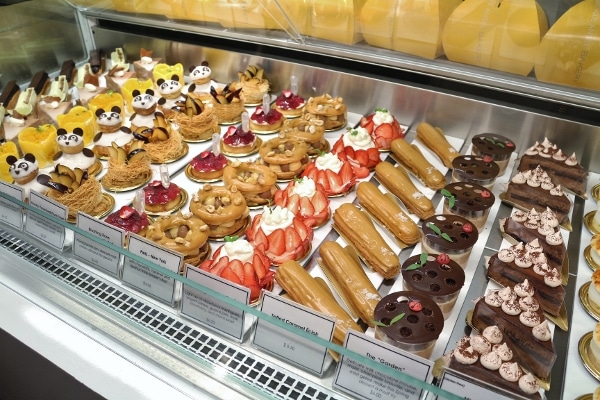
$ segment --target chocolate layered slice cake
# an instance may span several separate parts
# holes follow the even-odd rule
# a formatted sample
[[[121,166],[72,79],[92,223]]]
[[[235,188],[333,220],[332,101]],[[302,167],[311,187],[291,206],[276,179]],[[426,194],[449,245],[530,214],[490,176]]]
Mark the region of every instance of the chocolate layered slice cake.
[[[533,208],[528,212],[519,210],[515,210],[511,216],[499,221],[501,231],[515,240],[520,242],[527,243],[537,239],[543,250],[548,260],[548,264],[554,268],[561,270],[566,254],[566,248],[555,213],[548,208],[544,212],[539,213]]]
[[[504,339],[504,335],[498,326],[493,325],[485,328],[482,333],[471,336],[464,336],[457,343],[456,348],[443,357],[447,367],[491,386],[509,391],[518,395],[533,399],[540,399],[540,386],[537,378],[530,373],[524,371],[515,359],[514,352]]]
[[[534,208],[537,212],[542,213],[548,208],[554,211],[560,224],[562,224],[568,221],[568,215],[571,209],[571,201],[564,193],[560,185],[555,183],[546,171],[542,167],[538,166],[533,169],[518,172],[516,175],[512,177],[505,194],[505,200],[521,208],[528,210]]]
[[[574,152],[569,156],[563,153],[561,149],[555,144],[546,139],[541,143],[537,142],[526,151],[521,158],[518,169],[521,171],[532,169],[539,165],[549,174],[552,179],[563,187],[579,195],[585,195],[587,182],[588,173],[579,163]]]
[[[524,281],[530,283],[540,297],[540,303],[542,310],[557,317],[564,302],[565,292],[559,270],[549,265],[538,238],[527,244],[519,243],[508,248],[502,249],[489,259],[487,273],[489,278],[504,286],[511,286]]]
[[[498,290],[489,290],[486,295],[477,300],[471,319],[472,326],[480,332],[490,326],[496,325],[504,335],[504,339],[513,351],[515,360],[526,369],[537,377],[545,380],[548,379],[557,356],[548,322],[545,318],[540,306],[539,298],[530,285],[517,284],[513,287],[508,286]]]

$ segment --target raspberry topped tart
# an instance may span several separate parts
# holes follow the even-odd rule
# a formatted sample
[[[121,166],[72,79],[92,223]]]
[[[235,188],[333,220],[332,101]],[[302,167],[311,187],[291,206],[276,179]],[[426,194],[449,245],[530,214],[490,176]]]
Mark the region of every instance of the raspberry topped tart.
[[[376,108],[374,113],[360,119],[360,126],[366,129],[379,150],[384,151],[390,150],[392,141],[400,138],[404,138],[405,133],[396,119],[386,108]]]
[[[282,93],[275,99],[274,109],[281,113],[287,118],[296,118],[301,116],[303,112],[305,104],[305,99],[300,96],[290,89],[287,89],[282,91]]]
[[[128,205],[124,205],[119,210],[110,214],[106,217],[105,222],[129,232],[144,236],[149,224],[148,216],[144,212],[140,213],[133,207]]]
[[[370,172],[381,160],[379,151],[368,132],[365,128],[359,127],[357,128],[347,128],[346,132],[339,138],[333,146],[332,151],[334,154],[338,154],[341,159],[349,161],[351,164],[355,174],[359,179],[367,177]]]
[[[143,189],[145,206],[146,211],[150,213],[161,213],[174,211],[182,202],[183,190],[177,185],[173,183],[166,185],[165,186],[161,180],[153,180]]]
[[[344,195],[350,192],[356,183],[356,178],[350,162],[341,159],[339,156],[332,153],[323,153],[317,157],[307,166],[302,175],[302,177],[311,179],[322,186],[327,196],[331,197]]]
[[[310,250],[313,234],[313,230],[305,224],[301,218],[288,209],[277,206],[273,208],[265,207],[263,213],[255,216],[250,226],[246,232],[247,239],[257,247],[263,249],[273,265],[279,265],[285,261],[290,260],[298,261],[305,257]]]
[[[263,250],[253,245],[246,240],[235,237],[226,237],[223,245],[216,249],[211,259],[206,260],[200,265],[200,269],[222,277],[232,282],[246,287],[250,289],[250,304],[255,303],[259,299],[262,289],[268,290],[273,284],[274,272],[269,269],[270,263]]]
[[[276,109],[270,109],[263,106],[258,106],[250,117],[250,129],[258,133],[273,133],[278,131],[281,127],[285,116]]]
[[[256,136],[252,131],[243,129],[242,127],[230,126],[225,133],[221,142],[221,146],[222,150],[225,154],[233,157],[250,155],[258,150],[258,144],[262,142]]]
[[[274,196],[274,204],[283,208],[287,208],[302,219],[307,226],[314,228],[322,226],[330,217],[330,202],[322,185],[309,178],[300,178],[292,181],[283,189],[278,190]]]
[[[195,180],[208,182],[220,180],[222,178],[224,169],[229,161],[222,153],[216,153],[210,150],[203,151],[192,159],[189,165],[191,167],[185,170],[189,173],[188,177]]]

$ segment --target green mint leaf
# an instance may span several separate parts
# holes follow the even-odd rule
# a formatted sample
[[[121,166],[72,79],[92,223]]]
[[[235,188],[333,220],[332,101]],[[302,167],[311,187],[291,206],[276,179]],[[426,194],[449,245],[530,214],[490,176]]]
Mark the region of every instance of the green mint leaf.
[[[391,326],[402,319],[405,315],[405,313],[402,313],[393,318],[390,323],[389,326]]]
[[[420,259],[420,264],[422,265],[426,263],[427,262],[428,254],[429,253],[424,252],[422,254],[421,252]]]
[[[225,242],[233,242],[235,241],[240,237],[236,236],[225,236],[225,239],[224,237]]]
[[[442,188],[441,193],[444,197],[448,199],[448,204],[450,209],[454,207],[455,203],[455,198],[450,191],[447,190]]]
[[[436,224],[429,222],[427,225],[432,231],[438,235],[442,234],[440,228],[435,225]]]
[[[387,327],[389,326],[379,321],[372,321],[373,325],[383,327]]]
[[[386,113],[389,111],[385,108],[378,107],[374,109],[376,110],[374,111],[378,112],[382,112]]]
[[[441,235],[440,236],[447,241],[451,242],[453,241],[450,236],[446,233],[441,233]]]
[[[410,265],[405,269],[408,271],[415,270],[421,268],[422,265],[417,263],[415,263]]]

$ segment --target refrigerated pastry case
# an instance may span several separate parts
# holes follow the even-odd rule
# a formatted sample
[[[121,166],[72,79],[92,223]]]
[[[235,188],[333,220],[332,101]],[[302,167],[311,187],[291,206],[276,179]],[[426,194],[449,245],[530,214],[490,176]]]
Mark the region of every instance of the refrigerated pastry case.
[[[514,141],[520,153],[535,141],[547,137],[578,157],[591,172],[588,188],[592,188],[598,167],[594,151],[598,143],[597,95],[594,91],[540,83],[529,77],[521,77],[471,66],[459,66],[445,59],[430,60],[383,49],[374,49],[357,39],[355,33],[343,43],[311,36],[307,31],[293,26],[294,18],[276,18],[277,24],[263,21],[236,25],[245,8],[230,11],[232,17],[201,21],[187,21],[173,8],[177,3],[139,1],[102,4],[77,4],[71,9],[82,28],[84,50],[101,49],[108,53],[119,46],[134,62],[141,47],[153,49],[155,55],[169,62],[195,66],[209,59],[215,81],[228,82],[249,64],[261,64],[270,78],[272,93],[286,89],[291,75],[298,77],[299,91],[307,97],[329,92],[343,97],[353,117],[365,115],[377,107],[386,106],[407,128],[407,139],[412,141],[418,122],[429,121],[442,128],[449,137],[456,138],[462,153],[467,150],[467,140],[480,132],[500,132]],[[240,397],[265,398],[307,397],[332,398],[354,397],[331,387],[335,364],[331,364],[322,376],[316,376],[250,345],[249,333],[238,343],[180,316],[178,303],[166,304],[83,262],[68,251],[58,254],[27,234],[5,228],[3,246],[8,257],[4,267],[5,286],[72,326],[85,338],[91,338],[94,351],[108,351],[129,363],[150,382],[190,397],[200,396],[202,390],[221,398],[231,398],[236,391]],[[546,393],[548,398],[574,397],[593,391],[597,382],[582,368],[576,344],[582,335],[593,328],[593,320],[581,310],[576,291],[589,274],[582,253],[588,237],[583,218],[594,206],[593,200],[575,199],[568,245],[570,263],[567,293],[569,308],[569,332],[556,330],[554,339],[559,352],[553,371],[551,388]],[[471,305],[471,301],[484,293],[486,279],[482,272],[483,256],[500,247],[501,240],[496,223],[492,226],[478,260],[472,261],[473,276],[460,308],[456,310],[452,325],[438,345],[436,355],[446,353],[467,328],[464,322]],[[307,269],[317,268],[316,255],[319,243],[315,243],[313,256],[306,260]],[[443,397],[453,395],[423,382],[422,386]],[[382,282],[379,288],[383,295],[394,287],[395,282]],[[501,204],[494,217],[508,216],[511,209]],[[258,310],[239,304],[240,308],[254,317],[262,317]],[[116,395],[92,381],[101,394],[111,397]],[[122,391],[142,385],[133,380],[123,384]],[[419,387],[419,383],[399,373],[399,378]],[[173,274],[173,281],[197,285]],[[50,358],[69,364],[57,354],[46,354]],[[411,249],[400,251],[400,259],[408,258]],[[325,238],[337,238],[335,231],[328,231]],[[352,351],[333,348],[352,358]],[[173,178],[181,177],[181,171],[174,171]],[[86,348],[77,348],[74,352],[87,352]],[[20,257],[14,264],[11,253]],[[80,380],[92,379],[83,373]],[[78,230],[65,223],[68,230]]]

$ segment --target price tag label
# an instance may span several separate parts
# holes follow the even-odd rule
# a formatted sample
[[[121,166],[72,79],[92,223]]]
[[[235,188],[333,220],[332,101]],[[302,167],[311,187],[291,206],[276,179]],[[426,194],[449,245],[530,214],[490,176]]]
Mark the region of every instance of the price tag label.
[[[117,277],[121,254],[117,251],[108,248],[91,239],[79,233],[75,233],[74,238],[73,251],[75,255],[83,260],[90,265],[101,269]],[[77,218],[77,224],[79,228],[95,237],[99,238],[119,247],[123,246],[125,235],[125,231],[99,220],[84,213],[79,212]]]
[[[65,245],[66,233],[65,227],[53,221],[34,212],[28,212],[25,221],[25,232],[52,247],[62,252]],[[68,208],[61,204],[35,191],[30,191],[29,199],[30,205],[39,209],[57,218],[66,220],[68,215]]]
[[[236,307],[232,306],[190,286],[184,284],[183,289],[181,313],[186,316],[195,320],[200,324],[208,327],[237,341],[242,341],[244,333],[244,312]],[[186,277],[191,280],[244,304],[248,304],[250,297],[250,290],[190,265],[186,269]]]
[[[319,376],[324,373],[327,348],[319,345],[311,341],[259,318],[257,322],[253,342],[254,346],[281,358]],[[262,312],[303,330],[308,333],[329,341],[332,341],[335,323],[333,319],[294,302],[268,292],[264,292],[260,307]]]
[[[483,399],[490,400],[502,400],[508,398],[507,394],[499,393],[498,389],[493,390],[485,387],[480,383],[479,384],[460,374],[450,370],[446,370],[441,380],[440,385],[441,388],[449,392],[458,394],[467,400]]]
[[[172,306],[174,303],[175,279],[141,263],[129,257],[125,257],[124,261],[122,281]],[[170,251],[159,246],[155,243],[137,235],[130,235],[128,248],[131,253],[160,266],[173,272],[178,272],[182,264],[183,256],[179,253]]]
[[[14,202],[0,196],[0,221],[1,221],[19,230],[23,230],[24,220],[24,211],[22,207]],[[23,201],[24,196],[23,188],[19,187],[15,185],[0,181],[0,192],[12,197],[16,200]]]
[[[420,399],[423,394],[423,390],[400,379],[383,373],[346,356],[343,356],[338,364],[333,383],[334,387],[357,398],[372,400]],[[434,362],[416,356],[358,332],[348,331],[344,345],[347,349],[414,377],[421,381],[431,383],[433,378],[432,374]]]

